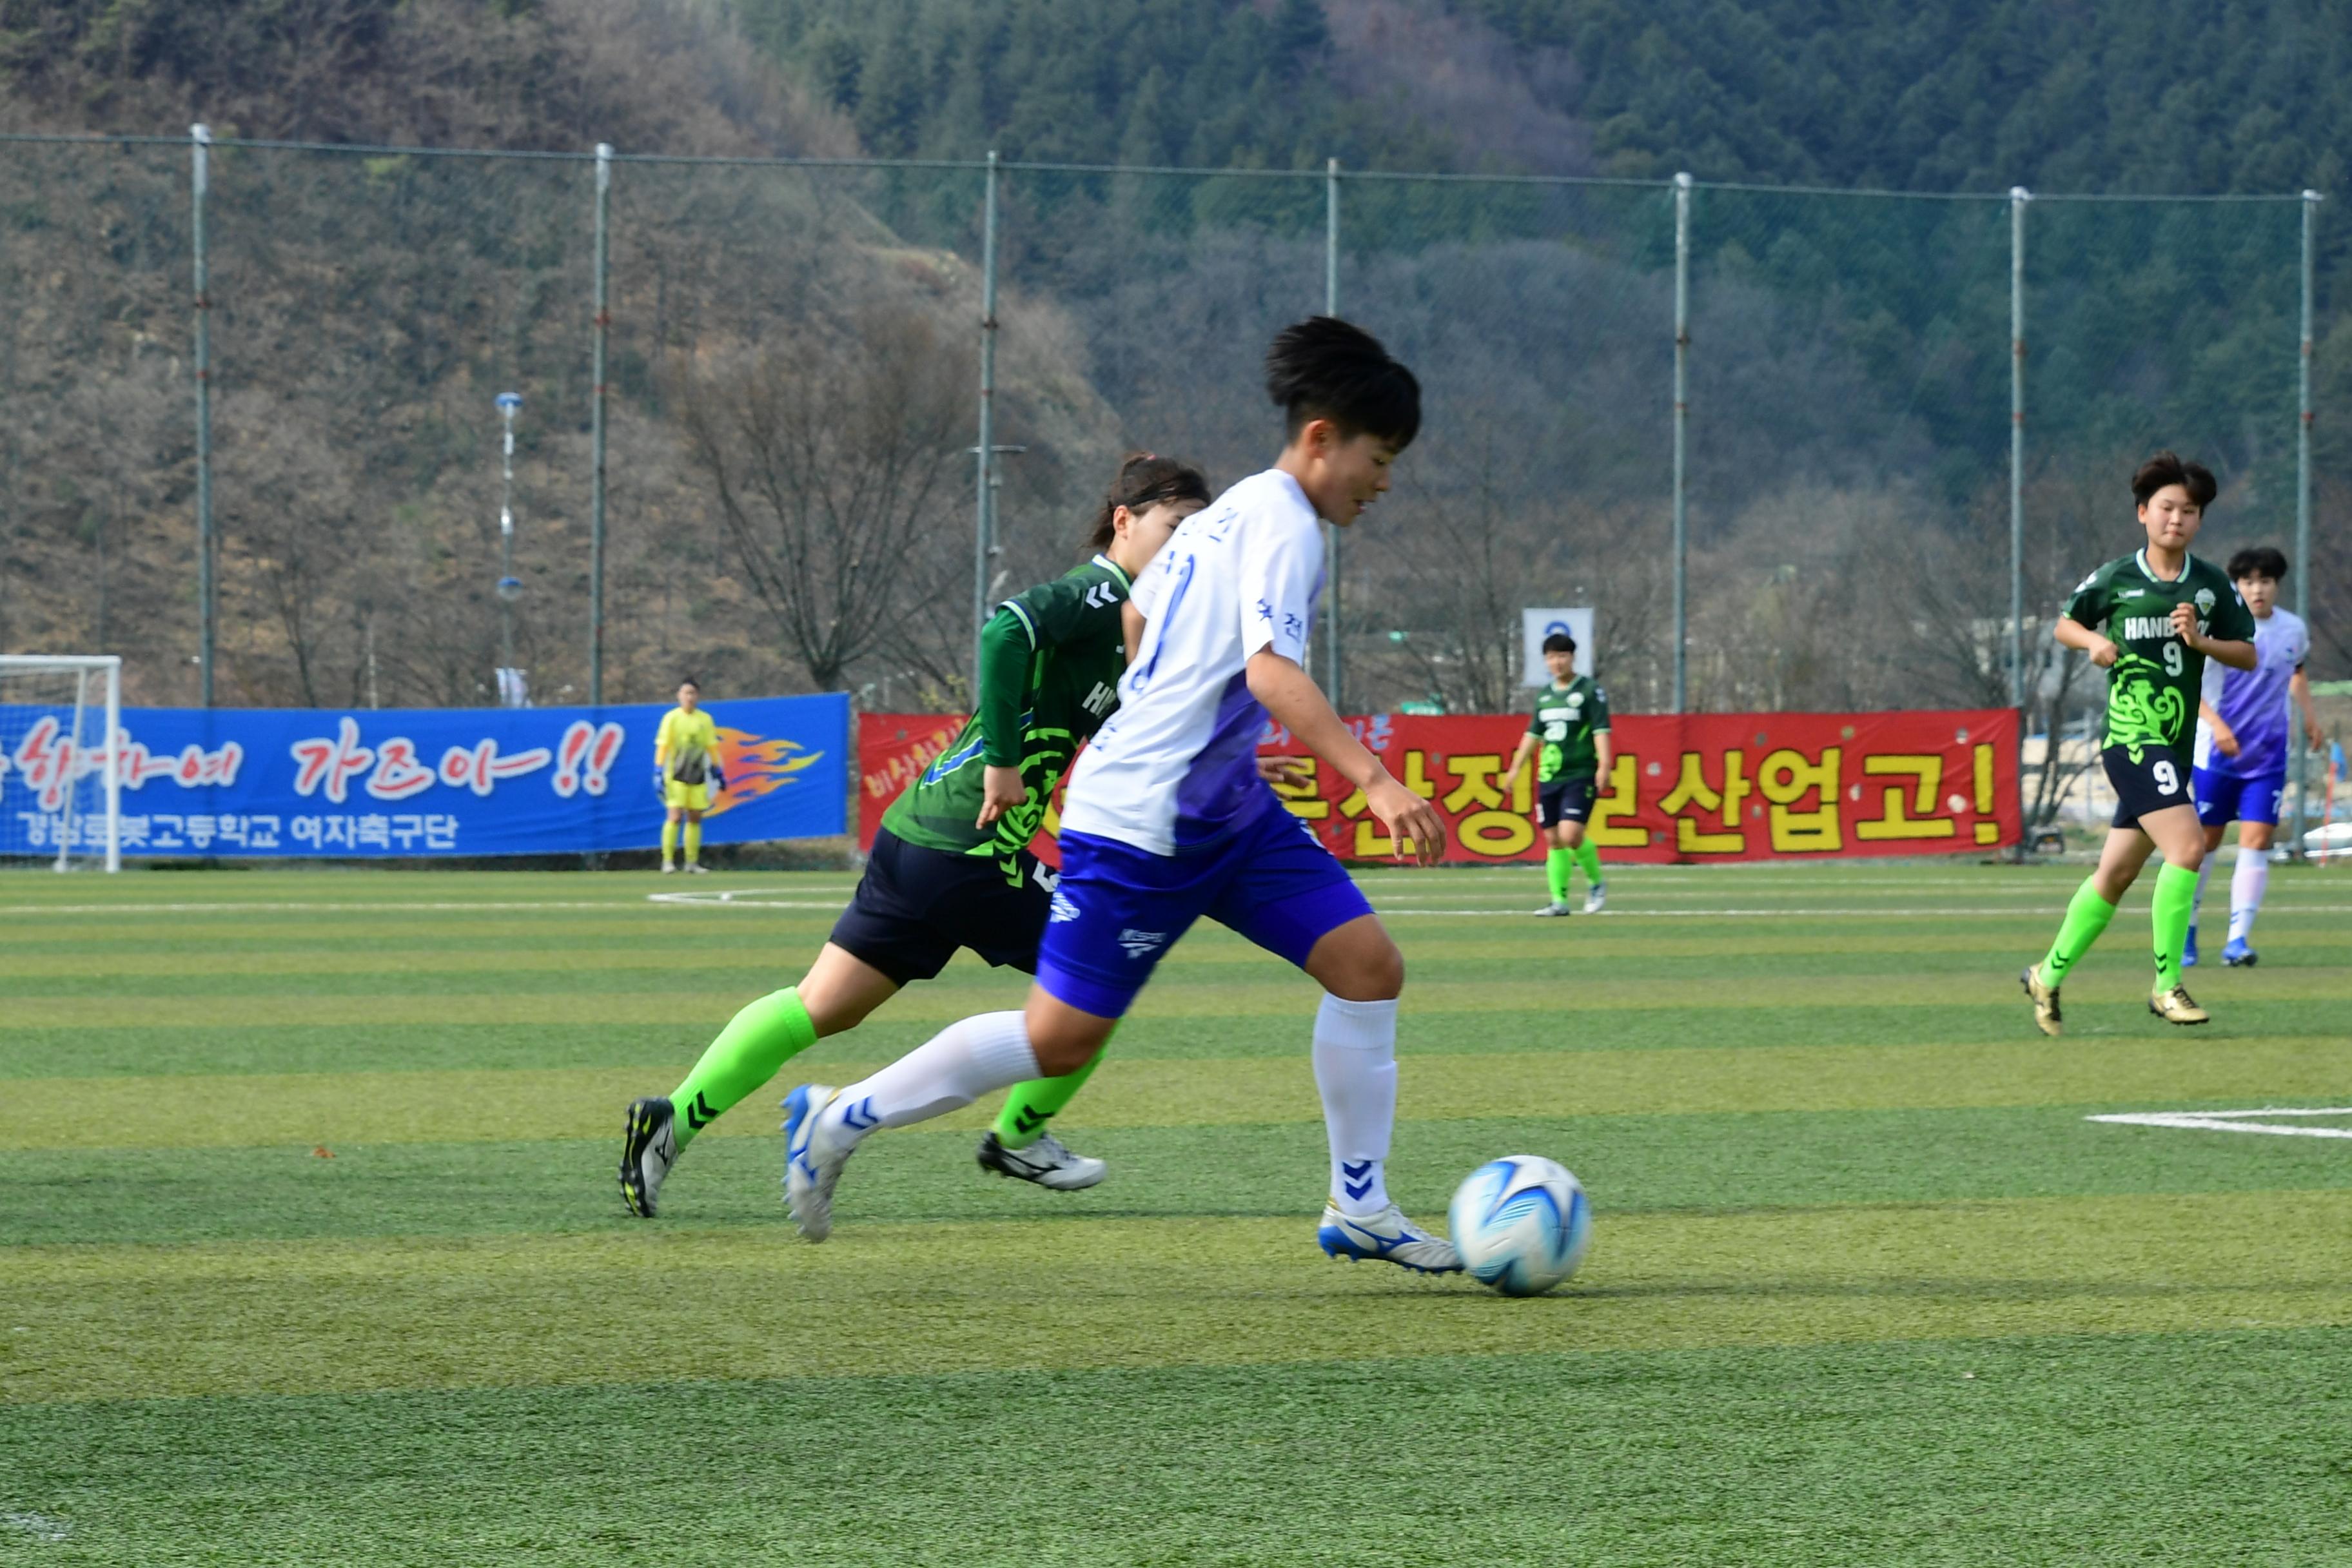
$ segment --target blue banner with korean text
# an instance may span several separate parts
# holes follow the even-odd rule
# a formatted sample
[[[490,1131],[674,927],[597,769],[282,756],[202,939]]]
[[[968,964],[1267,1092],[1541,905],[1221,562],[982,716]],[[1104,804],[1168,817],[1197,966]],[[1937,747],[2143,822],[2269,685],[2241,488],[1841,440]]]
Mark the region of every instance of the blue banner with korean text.
[[[73,742],[69,714],[0,704],[0,815],[11,841],[37,852],[58,847],[60,834],[99,847],[105,829],[88,784],[113,767],[121,786],[121,850],[125,857],[359,857],[488,856],[620,850],[657,844],[665,807],[656,779],[656,735],[666,704],[590,708],[411,710],[225,710],[125,708],[110,744]],[[707,845],[829,836],[845,833],[849,745],[849,698],[835,694],[710,702],[724,789],[713,781],[703,823]]]

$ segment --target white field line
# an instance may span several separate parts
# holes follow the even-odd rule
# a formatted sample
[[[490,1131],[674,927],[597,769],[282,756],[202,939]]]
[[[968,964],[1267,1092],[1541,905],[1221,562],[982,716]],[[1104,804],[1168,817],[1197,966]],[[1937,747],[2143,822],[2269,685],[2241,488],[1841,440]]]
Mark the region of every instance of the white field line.
[[[2085,1121],[2105,1123],[2273,1135],[2352,1139],[2352,1128],[2300,1126],[2250,1120],[2261,1117],[2313,1117],[2352,1116],[2352,1107],[2305,1109],[2271,1108],[2256,1110],[2188,1112],[2115,1113],[2086,1116]]]

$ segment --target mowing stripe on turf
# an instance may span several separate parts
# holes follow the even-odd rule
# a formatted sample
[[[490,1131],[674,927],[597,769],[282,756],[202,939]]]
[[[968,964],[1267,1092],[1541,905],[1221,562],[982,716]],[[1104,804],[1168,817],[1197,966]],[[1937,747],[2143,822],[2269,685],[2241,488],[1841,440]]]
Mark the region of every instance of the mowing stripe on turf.
[[[885,1375],[1013,1367],[1137,1367],[1428,1355],[1630,1350],[2352,1324],[2341,1242],[2352,1230],[2352,1191],[2075,1198],[1828,1209],[1768,1215],[1603,1216],[1592,1258],[1570,1292],[1526,1302],[1379,1266],[1339,1267],[1314,1251],[1311,1219],[847,1226],[822,1249],[768,1234],[641,1226],[569,1237],[20,1249],[0,1275],[0,1321],[29,1331],[0,1337],[0,1402],[630,1382],[657,1378]],[[1041,1310],[1039,1288],[1097,1310]]]
[[[2352,1085],[2352,1041],[2342,1037],[2234,1041],[2221,1050],[2192,1039],[2159,1038],[2063,1049],[2029,1044],[1655,1048],[1645,1051],[1433,1055],[1402,1060],[1401,1111],[1415,1121],[1504,1116],[2108,1105],[2226,1099],[2342,1097]],[[213,1147],[291,1143],[460,1142],[598,1137],[612,1131],[630,1098],[668,1089],[677,1067],[9,1079],[10,1117],[0,1127],[0,1148]],[[1319,1106],[1304,1050],[1294,1058],[1107,1059],[1085,1094],[1082,1121],[1093,1127],[1217,1125],[1320,1121]],[[714,1127],[714,1136],[772,1131],[769,1103],[758,1100]],[[988,1118],[985,1101],[941,1125],[977,1126]],[[796,1079],[788,1071],[773,1086],[778,1095]]]

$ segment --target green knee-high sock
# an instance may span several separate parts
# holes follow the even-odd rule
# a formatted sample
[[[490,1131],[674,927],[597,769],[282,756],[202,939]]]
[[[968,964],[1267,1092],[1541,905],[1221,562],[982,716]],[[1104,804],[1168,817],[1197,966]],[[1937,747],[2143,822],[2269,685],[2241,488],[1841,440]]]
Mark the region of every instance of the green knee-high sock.
[[[1582,868],[1589,884],[1597,885],[1604,880],[1597,851],[1589,839],[1579,843],[1572,851],[1576,862]]]
[[[2187,932],[2193,915],[2199,875],[2196,870],[2168,863],[2161,868],[2153,890],[2152,911],[2155,959],[2158,988],[2168,991],[2181,983],[2181,963]]]
[[[681,1149],[714,1119],[765,1084],[786,1060],[814,1044],[818,1037],[813,1022],[794,988],[787,988],[749,1004],[739,1012],[707,1049],[671,1096],[677,1113],[674,1133]]]
[[[1558,903],[1567,901],[1574,858],[1572,852],[1566,848],[1555,846],[1548,851],[1546,861],[1547,878],[1551,902]]]
[[[1100,1054],[1073,1073],[1022,1082],[1011,1090],[995,1123],[994,1131],[1003,1147],[1017,1150],[1033,1144],[1045,1131],[1046,1122],[1067,1105],[1091,1076],[1101,1058]]]
[[[666,818],[661,832],[660,840],[663,862],[669,865],[674,859],[677,843],[679,828],[677,823]]]
[[[2113,919],[2116,907],[2101,897],[2088,879],[2073,896],[2058,935],[2042,965],[2042,983],[2054,987],[2062,984],[2068,971],[2089,949]]]
[[[698,864],[702,840],[702,828],[699,821],[690,821],[684,827],[684,850],[686,864]]]

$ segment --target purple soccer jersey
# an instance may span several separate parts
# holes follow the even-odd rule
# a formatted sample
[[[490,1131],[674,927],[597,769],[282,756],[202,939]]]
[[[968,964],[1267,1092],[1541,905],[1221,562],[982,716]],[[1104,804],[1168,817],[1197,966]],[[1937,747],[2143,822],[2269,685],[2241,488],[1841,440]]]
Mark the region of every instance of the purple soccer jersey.
[[[2252,779],[2284,773],[2291,757],[2292,717],[2289,682],[2308,657],[2309,640],[2305,623],[2290,612],[2275,608],[2270,616],[2255,620],[2256,668],[2250,671],[2236,670],[2210,660],[2205,668],[2201,695],[2236,735],[2241,747],[2237,757],[2225,756],[2214,741],[2210,726],[2200,719],[2193,762],[2198,769],[2231,777]]]

